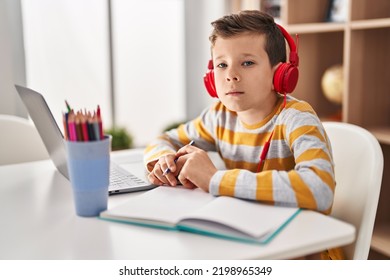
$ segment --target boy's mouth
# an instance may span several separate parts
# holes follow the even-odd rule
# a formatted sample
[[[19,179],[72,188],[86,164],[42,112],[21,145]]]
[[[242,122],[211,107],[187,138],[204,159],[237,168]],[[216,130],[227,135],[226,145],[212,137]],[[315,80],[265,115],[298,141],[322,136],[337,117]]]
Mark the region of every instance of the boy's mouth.
[[[235,96],[240,95],[245,93],[242,91],[237,91],[233,90],[235,91],[230,91],[225,94],[228,95]]]

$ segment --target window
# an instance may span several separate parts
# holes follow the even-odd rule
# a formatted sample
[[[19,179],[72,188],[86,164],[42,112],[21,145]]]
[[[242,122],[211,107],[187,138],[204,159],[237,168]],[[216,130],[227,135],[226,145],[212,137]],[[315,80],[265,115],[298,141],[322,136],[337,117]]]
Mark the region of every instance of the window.
[[[184,0],[150,0],[146,1],[128,0],[112,0],[112,36],[113,40],[115,97],[114,112],[117,125],[126,127],[134,137],[136,146],[143,146],[160,133],[163,128],[173,122],[184,119],[185,111],[184,8]],[[85,108],[91,110],[100,104],[106,128],[112,126],[111,109],[108,13],[108,0],[102,0],[37,0],[33,1],[23,0],[22,5],[26,62],[27,85],[34,90],[43,93],[58,123],[61,124],[61,112],[65,110],[65,99],[75,108]]]

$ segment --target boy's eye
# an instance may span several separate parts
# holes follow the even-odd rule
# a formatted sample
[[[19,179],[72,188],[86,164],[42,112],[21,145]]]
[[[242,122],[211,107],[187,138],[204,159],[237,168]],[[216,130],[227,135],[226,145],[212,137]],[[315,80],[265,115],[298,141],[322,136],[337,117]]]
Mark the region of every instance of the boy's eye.
[[[221,63],[216,66],[219,68],[226,68],[227,66],[227,64],[225,63]]]
[[[254,62],[250,61],[245,61],[245,63],[244,61],[242,65],[245,66],[250,66],[254,64]]]

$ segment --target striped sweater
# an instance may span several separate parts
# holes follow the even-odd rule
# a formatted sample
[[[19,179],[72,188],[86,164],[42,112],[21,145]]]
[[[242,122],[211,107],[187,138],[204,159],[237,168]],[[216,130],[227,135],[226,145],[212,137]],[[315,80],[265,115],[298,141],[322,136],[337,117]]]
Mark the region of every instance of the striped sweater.
[[[315,210],[325,213],[329,213],[332,207],[335,184],[333,163],[330,143],[319,119],[310,105],[291,96],[287,96],[286,108],[282,109],[283,99],[281,95],[273,111],[260,123],[253,125],[247,125],[239,120],[236,113],[228,110],[220,101],[203,111],[198,118],[167,132],[149,145],[145,150],[145,162],[147,169],[151,171],[156,160],[162,155],[173,152],[194,139],[196,146],[205,150],[218,152],[226,166],[227,170],[220,170],[212,177],[209,187],[210,193],[217,196],[222,195],[267,202],[277,205],[297,207]],[[261,172],[257,172],[260,155],[265,143],[273,132],[266,158],[262,167]]]

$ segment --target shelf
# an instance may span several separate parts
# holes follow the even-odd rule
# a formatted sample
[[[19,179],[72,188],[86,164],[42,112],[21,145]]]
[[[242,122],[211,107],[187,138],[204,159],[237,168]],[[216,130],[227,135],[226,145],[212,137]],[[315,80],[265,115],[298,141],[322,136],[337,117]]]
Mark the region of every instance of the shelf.
[[[349,0],[351,8],[351,21],[360,20],[367,20],[381,18],[390,18],[390,1],[386,0],[374,0],[376,1],[368,0]]]
[[[310,25],[323,22],[327,16],[327,11],[329,7],[329,0],[309,0],[311,1],[303,0],[281,0],[282,12],[281,16],[283,21],[287,24],[306,24]]]
[[[323,23],[302,24],[291,24],[286,26],[286,28],[291,34],[296,33],[302,34],[309,33],[316,33],[331,32],[344,31],[346,27],[346,23],[333,23],[325,22]]]
[[[308,33],[318,33],[329,32],[344,31],[348,26],[353,30],[375,29],[380,28],[386,28],[390,27],[390,18],[384,18],[382,19],[375,19],[365,20],[353,21],[348,24],[344,23],[328,22],[319,23],[303,24],[292,24],[286,25],[286,29],[292,34],[295,33],[299,33],[303,34]]]
[[[384,18],[382,19],[376,19],[366,20],[352,21],[350,24],[351,29],[355,30],[362,29],[382,28],[390,27],[390,18]]]
[[[381,226],[374,229],[374,231],[371,243],[371,248],[385,255],[390,256],[390,226],[388,225],[381,225]]]

